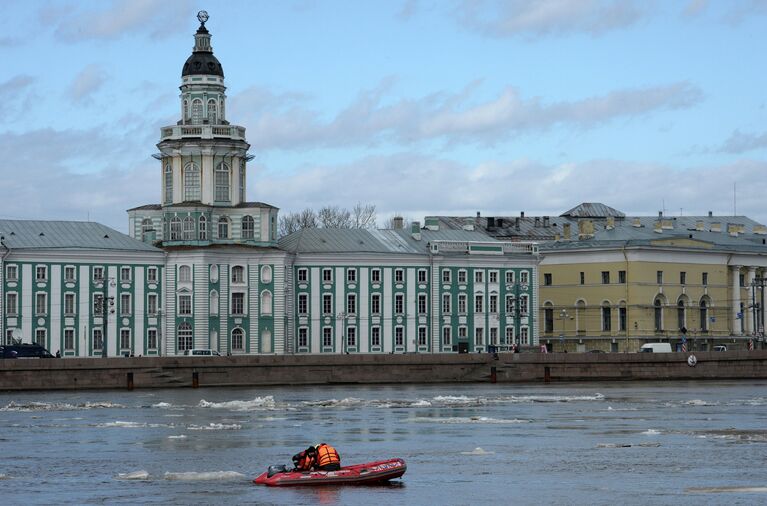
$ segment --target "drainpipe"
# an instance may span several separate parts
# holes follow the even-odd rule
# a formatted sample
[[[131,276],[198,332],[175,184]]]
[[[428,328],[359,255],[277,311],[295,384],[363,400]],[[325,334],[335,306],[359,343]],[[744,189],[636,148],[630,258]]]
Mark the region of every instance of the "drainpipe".
[[[629,338],[631,325],[629,323],[631,320],[629,316],[630,313],[629,308],[630,307],[629,300],[629,265],[626,252],[625,242],[622,248],[622,253],[624,257],[626,276],[625,290],[626,310],[626,353],[628,353],[629,343]],[[638,336],[634,336],[635,338]],[[619,309],[620,312],[620,306]]]

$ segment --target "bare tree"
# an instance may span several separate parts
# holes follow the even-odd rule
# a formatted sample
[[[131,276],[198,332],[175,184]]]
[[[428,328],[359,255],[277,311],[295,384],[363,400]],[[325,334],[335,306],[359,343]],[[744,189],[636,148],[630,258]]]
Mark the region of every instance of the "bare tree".
[[[367,204],[363,205],[359,201],[352,210],[352,228],[361,229],[374,229],[376,226],[376,221],[377,215],[376,210],[376,206],[372,204]]]
[[[363,204],[358,202],[351,211],[337,206],[325,206],[317,212],[310,208],[306,208],[302,211],[289,213],[282,215],[279,220],[279,236],[283,237],[303,229],[310,228],[375,229],[377,216],[375,204]]]
[[[319,223],[322,228],[336,228],[347,229],[352,228],[352,221],[351,214],[347,209],[343,209],[337,206],[325,206],[318,211],[318,219]]]
[[[305,228],[318,228],[318,221],[317,216],[312,208],[307,208],[302,211],[285,214],[280,217],[279,224],[279,233],[281,237],[285,236]]]

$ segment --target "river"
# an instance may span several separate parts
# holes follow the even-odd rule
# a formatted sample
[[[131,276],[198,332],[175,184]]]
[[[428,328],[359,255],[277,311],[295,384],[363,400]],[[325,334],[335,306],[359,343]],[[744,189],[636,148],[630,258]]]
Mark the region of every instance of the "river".
[[[767,381],[735,381],[731,382],[410,385],[176,389],[163,390],[0,393],[0,484],[4,504],[429,504],[452,505],[489,504],[764,504],[767,500]],[[316,442],[329,442],[340,451],[343,463],[357,463],[392,457],[405,458],[409,470],[389,486],[287,489],[254,486],[250,481],[270,464],[288,464],[292,454]]]

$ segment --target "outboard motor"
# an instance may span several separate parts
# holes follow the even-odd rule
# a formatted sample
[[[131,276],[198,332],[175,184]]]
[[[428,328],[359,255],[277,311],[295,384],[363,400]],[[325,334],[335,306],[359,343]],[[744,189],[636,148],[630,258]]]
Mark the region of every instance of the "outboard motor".
[[[277,474],[281,473],[290,472],[290,469],[285,465],[269,465],[267,473],[267,477],[270,478]]]

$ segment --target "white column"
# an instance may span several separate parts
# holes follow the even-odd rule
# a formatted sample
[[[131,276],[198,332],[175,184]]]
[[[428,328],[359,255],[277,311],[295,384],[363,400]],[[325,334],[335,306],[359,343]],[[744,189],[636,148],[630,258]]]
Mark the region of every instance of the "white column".
[[[745,319],[745,334],[749,335],[754,332],[754,309],[750,307],[754,300],[754,288],[752,284],[755,278],[756,267],[749,265],[746,277],[747,294],[748,300],[744,303],[748,309],[746,310]]]
[[[740,270],[741,266],[737,265],[730,266],[732,273],[732,304],[731,309],[732,319],[732,328],[731,330],[733,335],[742,335],[741,328],[741,323],[737,316],[740,311],[741,294],[740,287]]]

